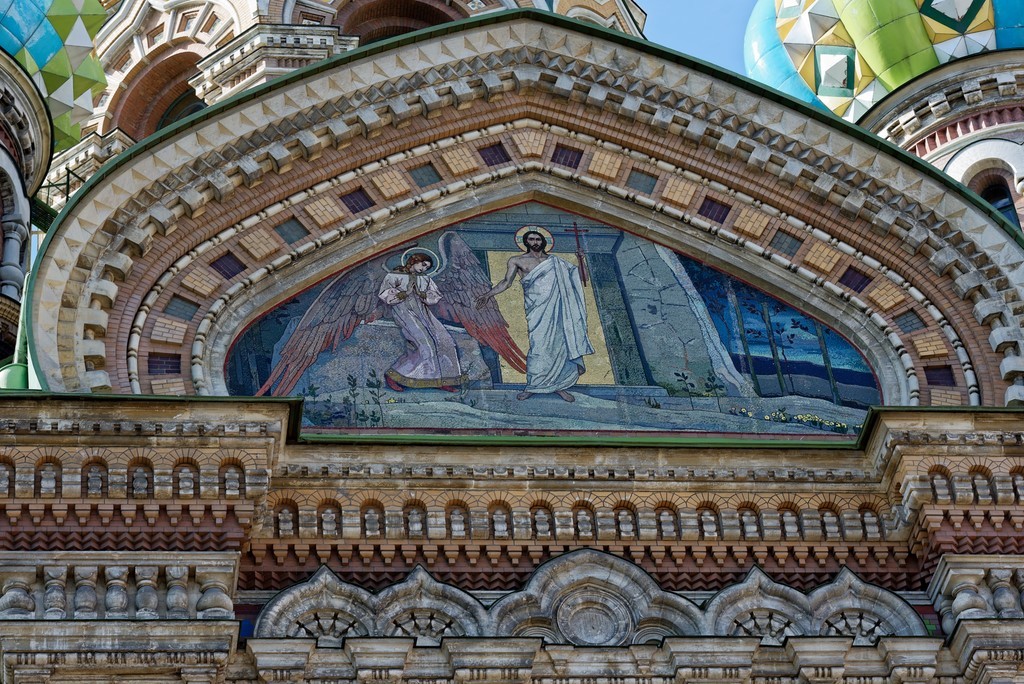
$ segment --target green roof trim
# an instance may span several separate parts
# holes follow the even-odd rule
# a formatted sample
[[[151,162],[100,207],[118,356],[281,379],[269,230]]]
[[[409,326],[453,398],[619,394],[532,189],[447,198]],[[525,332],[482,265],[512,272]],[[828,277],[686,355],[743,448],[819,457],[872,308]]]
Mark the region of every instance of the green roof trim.
[[[528,20],[607,40],[695,70],[758,95],[783,104],[812,120],[820,122],[893,157],[958,194],[1001,227],[1008,237],[1024,249],[1024,236],[1004,216],[966,187],[929,164],[898,147],[836,116],[748,78],[679,52],[606,28],[536,9],[517,9],[482,15],[417,31],[365,46],[308,66],[231,97],[158,131],[109,161],[89,179],[64,207],[40,248],[40,258],[47,253],[62,224],[70,214],[101,182],[123,165],[198,123],[211,119],[238,105],[258,99],[278,89],[328,71],[407,45],[472,29],[521,20]],[[419,435],[402,442],[397,436],[377,437],[363,435],[340,438],[350,442],[407,443],[429,443],[433,440],[447,443],[524,444],[523,440],[536,439],[545,444],[559,443],[557,438],[540,438],[489,436],[473,437]],[[634,446],[681,445],[706,446],[714,442],[704,439],[630,437],[622,443]],[[35,319],[32,310],[37,274],[34,268],[26,289],[25,306],[29,308],[30,321]],[[33,371],[45,391],[49,389],[34,355],[30,355]],[[719,443],[756,444],[767,448],[768,440],[727,440]],[[570,441],[581,439],[569,437],[565,444],[611,444],[607,437],[591,442]],[[28,333],[29,349],[35,349],[34,330],[30,325]],[[808,446],[807,442],[789,441],[786,446]],[[339,441],[336,437],[316,436],[316,440]],[[862,435],[870,432],[866,421]],[[837,442],[823,442],[829,446],[834,449]],[[869,412],[868,421],[875,415]]]

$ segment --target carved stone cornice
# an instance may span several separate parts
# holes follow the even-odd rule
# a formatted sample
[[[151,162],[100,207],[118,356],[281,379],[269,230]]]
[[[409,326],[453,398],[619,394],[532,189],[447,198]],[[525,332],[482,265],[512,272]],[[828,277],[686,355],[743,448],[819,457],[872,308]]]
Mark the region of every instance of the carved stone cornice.
[[[949,640],[949,649],[963,673],[966,681],[981,684],[1012,684],[1020,681],[1024,673],[1024,652],[1020,636],[1024,631],[1024,621],[1017,619],[1010,620],[972,619],[959,622],[955,632]]]
[[[118,420],[110,420],[110,398],[5,396],[0,402],[0,490],[0,546],[9,549],[58,549],[147,548],[216,551],[241,549],[249,535],[262,524],[271,470],[295,428],[289,401],[214,401],[203,404],[153,399],[117,402]]]
[[[260,23],[249,28],[223,46],[197,63],[199,74],[188,81],[198,96],[210,105],[241,92],[298,69],[358,47],[358,37],[342,36],[338,26],[327,26]]]
[[[527,681],[545,684],[578,684],[615,679],[647,684],[806,684],[810,682],[862,684],[921,684],[986,681],[961,677],[940,638],[884,638],[875,646],[854,646],[849,639],[821,638],[792,638],[782,647],[759,644],[755,637],[665,639],[659,643],[602,649],[543,644],[540,639],[517,638],[495,639],[446,639],[439,647],[417,646],[413,639],[348,638],[342,648],[321,646],[312,639],[280,640],[248,639],[247,650],[262,681],[317,681],[323,679],[343,683],[372,680],[397,680],[411,677],[462,684],[481,681],[507,683]]]
[[[223,681],[224,669],[231,654],[236,650],[238,623],[233,621],[157,620],[146,622],[116,620],[110,621],[80,621],[25,620],[4,622],[0,635],[0,652],[3,658],[3,681],[15,684],[39,684],[52,681],[86,681],[90,679],[143,681],[156,672],[163,672],[181,682],[191,684],[212,684]]]
[[[983,53],[954,61],[933,70],[891,93],[874,107],[858,124],[925,159],[947,156],[977,138],[977,134],[984,129],[1005,124],[1024,127],[1024,114],[1021,110],[1021,93],[1024,89],[1024,71],[1020,67],[1023,52],[1017,49]],[[978,117],[985,112],[993,112],[993,117]]]

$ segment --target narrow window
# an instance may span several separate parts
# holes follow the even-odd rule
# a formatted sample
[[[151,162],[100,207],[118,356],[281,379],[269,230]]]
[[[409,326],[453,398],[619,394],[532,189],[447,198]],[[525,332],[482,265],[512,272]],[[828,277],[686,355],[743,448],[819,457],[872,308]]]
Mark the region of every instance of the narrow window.
[[[1013,224],[1019,229],[1021,226],[1020,220],[1008,185],[1003,179],[997,179],[981,190],[980,194],[983,199],[990,204]]]

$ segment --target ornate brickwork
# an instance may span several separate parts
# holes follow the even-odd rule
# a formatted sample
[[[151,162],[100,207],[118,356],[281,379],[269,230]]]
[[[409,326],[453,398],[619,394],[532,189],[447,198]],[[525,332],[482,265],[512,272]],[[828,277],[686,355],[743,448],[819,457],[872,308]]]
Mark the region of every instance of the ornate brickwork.
[[[335,56],[221,105],[115,159],[68,207],[45,247],[31,289],[33,363],[46,389],[83,393],[0,397],[0,681],[31,683],[92,680],[214,682],[541,682],[545,684],[1008,683],[1020,679],[1024,578],[1024,434],[1017,402],[1024,400],[1023,248],[976,198],[867,135],[745,83],[625,37],[535,11],[491,16],[497,2],[226,2],[119,3],[112,13],[142,31],[130,42],[125,23],[105,29],[104,58],[123,87],[98,109],[141,123],[154,113],[128,106],[144,77],[202,71],[192,82],[212,102],[318,58]],[[391,391],[348,381],[382,401],[415,401],[417,391],[451,399],[436,431],[341,429],[330,435],[301,435],[324,405],[313,382],[302,399],[224,398],[231,374],[267,375],[257,354],[237,363],[229,352],[257,322],[301,298],[322,279],[396,252],[442,228],[487,219],[508,208],[562,212],[580,240],[645,241],[657,252],[694,260],[795,307],[826,355],[825,334],[844,336],[870,363],[883,402],[855,437],[844,423],[811,442],[786,400],[772,396],[765,416],[727,414],[779,435],[604,433],[599,437],[508,431],[460,432],[449,418],[477,409],[453,387]],[[635,33],[643,18],[629,1],[556,2],[551,9]],[[424,33],[348,54],[347,31],[372,39],[430,25]],[[685,385],[690,409],[726,401],[710,374],[707,386]],[[122,139],[110,132],[67,165],[90,168]],[[478,244],[458,254],[493,251],[501,258],[486,265],[493,285],[514,246]],[[446,334],[458,333],[449,312],[430,304]],[[637,385],[663,386],[636,362]],[[743,317],[710,321],[748,333]],[[684,344],[676,353],[684,380],[691,358]],[[393,325],[366,314],[350,327]],[[378,279],[355,292],[376,302]],[[610,295],[591,268],[593,297]],[[836,406],[844,378],[830,377]],[[437,24],[479,14],[457,27]]]

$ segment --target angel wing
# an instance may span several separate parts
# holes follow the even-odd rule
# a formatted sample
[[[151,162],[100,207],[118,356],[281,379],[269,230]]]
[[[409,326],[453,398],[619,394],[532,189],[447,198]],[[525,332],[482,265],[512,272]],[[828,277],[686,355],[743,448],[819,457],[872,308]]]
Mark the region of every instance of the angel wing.
[[[438,241],[439,249],[443,251],[447,262],[445,270],[433,278],[443,296],[435,308],[439,316],[462,325],[473,338],[497,352],[511,367],[522,373],[526,372],[526,356],[508,333],[508,325],[492,297],[480,310],[474,307],[476,299],[489,291],[492,286],[478,259],[463,239],[455,233],[447,232]]]
[[[378,298],[379,274],[384,263],[390,255],[383,255],[359,267],[340,274],[329,283],[310,305],[281,352],[279,361],[256,395],[288,396],[302,376],[316,361],[320,354],[330,348],[336,350],[339,343],[349,338],[360,323],[369,323],[379,318],[387,312],[387,306]]]

